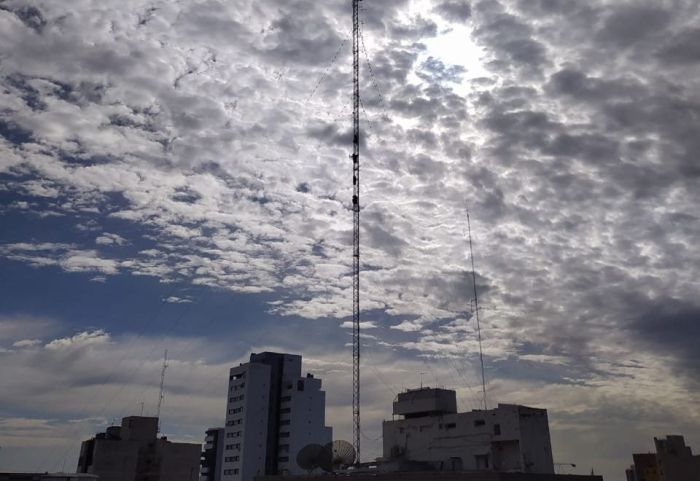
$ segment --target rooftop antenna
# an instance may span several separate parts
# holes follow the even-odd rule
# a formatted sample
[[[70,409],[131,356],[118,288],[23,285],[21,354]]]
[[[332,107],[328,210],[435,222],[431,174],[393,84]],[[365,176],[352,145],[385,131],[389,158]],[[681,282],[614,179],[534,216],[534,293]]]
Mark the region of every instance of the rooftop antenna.
[[[355,463],[360,463],[360,350],[360,222],[360,181],[359,177],[360,143],[359,109],[360,105],[359,76],[359,4],[359,0],[352,0],[353,34],[353,114],[352,118],[353,128],[353,152],[351,156],[353,167],[353,195],[352,199],[353,219],[353,446],[356,454]]]
[[[474,300],[474,307],[473,312],[476,319],[480,361],[482,384],[482,390],[484,410],[487,410],[486,386],[484,365],[481,333],[477,289],[474,258],[471,231],[469,211],[467,207],[467,213],[468,235],[472,273]]]
[[[157,411],[156,418],[157,416],[158,427],[157,432],[160,433],[160,429],[161,425],[160,418],[162,402],[164,398],[164,383],[166,370],[168,366],[167,361],[168,350],[165,348],[164,355],[163,364],[161,372],[161,376],[159,393],[159,397],[157,407]]]

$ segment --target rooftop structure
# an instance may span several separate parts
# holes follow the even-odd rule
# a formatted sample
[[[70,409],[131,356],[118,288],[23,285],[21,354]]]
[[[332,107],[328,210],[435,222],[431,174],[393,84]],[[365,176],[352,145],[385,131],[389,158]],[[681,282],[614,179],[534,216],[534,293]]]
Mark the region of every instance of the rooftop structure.
[[[679,435],[669,435],[665,438],[654,438],[656,453],[633,454],[634,463],[626,472],[627,481],[691,481],[700,480],[700,455],[693,455],[691,448],[685,445],[684,437]]]
[[[77,472],[98,475],[100,481],[194,481],[198,477],[201,452],[201,444],[176,443],[169,441],[165,437],[157,438],[158,418],[154,417],[130,416],[122,419],[121,426],[110,426],[105,431],[82,443]]]
[[[401,418],[383,422],[383,451],[384,459],[427,463],[434,469],[441,471],[480,471],[554,474],[554,468],[548,423],[547,410],[500,403],[497,408],[460,413],[456,410],[456,393],[452,390],[427,388],[402,392],[394,403],[393,415]]]

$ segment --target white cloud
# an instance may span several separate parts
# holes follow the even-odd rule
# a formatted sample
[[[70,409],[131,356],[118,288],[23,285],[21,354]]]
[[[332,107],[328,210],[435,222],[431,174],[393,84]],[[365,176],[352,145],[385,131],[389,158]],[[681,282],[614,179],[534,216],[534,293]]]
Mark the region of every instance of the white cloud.
[[[37,339],[22,339],[24,340],[20,340],[13,343],[12,346],[18,348],[33,347],[41,344],[42,342],[41,340]]]
[[[98,330],[94,331],[87,331],[81,332],[70,337],[55,339],[46,344],[44,348],[51,350],[63,350],[79,348],[106,344],[110,342],[110,335],[102,330]]]
[[[99,245],[117,245],[121,246],[127,244],[128,242],[127,240],[117,234],[109,233],[104,232],[99,236],[95,239],[95,243]]]
[[[190,303],[193,301],[189,298],[184,298],[176,296],[170,296],[168,297],[163,299],[164,302],[178,304],[186,303]]]
[[[378,327],[378,325],[373,321],[361,321],[359,325],[359,326],[361,330],[368,329],[373,329]],[[352,321],[346,321],[342,323],[341,323],[340,327],[349,329],[353,328],[353,324]]]

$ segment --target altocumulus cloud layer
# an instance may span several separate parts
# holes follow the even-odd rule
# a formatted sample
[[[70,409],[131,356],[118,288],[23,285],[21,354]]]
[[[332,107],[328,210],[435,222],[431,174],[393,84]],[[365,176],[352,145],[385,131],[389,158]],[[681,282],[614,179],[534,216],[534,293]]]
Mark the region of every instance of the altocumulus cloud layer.
[[[367,429],[384,416],[401,377],[431,368],[441,384],[474,383],[474,329],[467,316],[470,284],[464,252],[465,204],[469,204],[476,231],[478,283],[482,294],[490,399],[547,406],[550,410],[557,458],[595,466],[617,480],[631,450],[649,448],[641,439],[678,430],[700,444],[700,414],[691,402],[700,382],[698,278],[700,263],[697,207],[700,203],[699,7],[692,1],[590,1],[540,0],[427,2],[394,0],[363,3],[363,266],[363,306],[367,313],[365,342],[384,367],[368,368]],[[350,178],[349,173],[349,1],[99,1],[51,2],[8,0],[0,4],[0,167],[5,217],[60,218],[80,236],[58,238],[40,230],[25,238],[7,237],[0,250],[5,260],[46,270],[59,268],[67,277],[86,274],[107,286],[116,277],[139,276],[224,290],[234,296],[271,295],[268,311],[283,325],[292,317],[341,325],[349,313]],[[68,336],[39,322],[35,331],[19,334],[17,316],[3,319],[3,376],[13,377],[45,356],[72,367],[60,370],[85,389],[104,383],[138,393],[148,381],[135,378],[105,382],[110,363],[94,378],[80,374],[78,364],[96,352],[135,353],[157,378],[158,362],[145,339],[111,335],[95,326]],[[15,416],[23,393],[31,393],[40,375],[32,370],[1,409],[6,422],[20,429],[69,429],[68,422]],[[328,390],[346,391],[347,355],[314,350],[310,367],[333,378]],[[183,436],[198,436],[219,391],[193,390],[194,419],[178,426]],[[246,353],[222,354],[216,358],[183,348],[179,361],[215,375]],[[452,32],[463,32],[464,48],[481,54],[454,66],[430,42]],[[35,407],[73,420],[69,391],[60,391],[52,405]],[[347,426],[346,399],[336,392],[331,413],[341,433]],[[473,391],[463,388],[464,409],[473,407]],[[167,303],[189,305],[191,299],[169,295]],[[125,228],[116,232],[103,226],[116,221]],[[184,400],[176,412],[192,412]]]

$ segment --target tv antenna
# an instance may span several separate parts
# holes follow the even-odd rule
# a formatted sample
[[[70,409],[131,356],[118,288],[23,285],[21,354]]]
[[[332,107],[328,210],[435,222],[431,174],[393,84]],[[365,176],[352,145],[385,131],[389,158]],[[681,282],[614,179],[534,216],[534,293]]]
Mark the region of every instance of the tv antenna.
[[[160,433],[160,429],[161,425],[160,418],[162,403],[164,396],[164,383],[166,370],[168,366],[167,362],[168,358],[168,351],[169,350],[165,349],[164,354],[163,364],[161,372],[161,376],[159,394],[158,402],[157,407],[157,421],[158,425],[157,432]]]
[[[482,344],[482,340],[480,326],[480,322],[478,300],[476,278],[471,231],[469,210],[467,209],[466,216],[467,214],[468,237],[472,272],[474,303],[473,313],[476,319],[478,343],[479,347],[479,354],[481,371],[482,385],[482,390],[484,410],[487,410],[486,386]]]
[[[360,180],[359,176],[360,146],[360,136],[359,113],[360,102],[359,81],[359,4],[359,0],[352,0],[353,32],[353,114],[352,118],[353,128],[353,152],[351,156],[353,167],[353,195],[352,199],[353,221],[353,446],[356,454],[355,463],[360,464],[360,331],[360,197]]]

